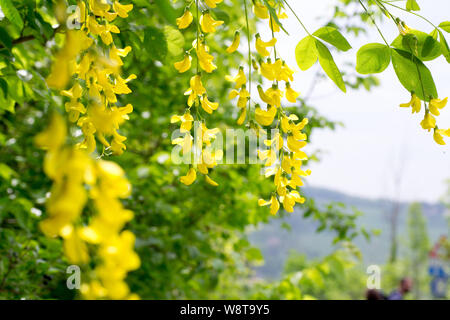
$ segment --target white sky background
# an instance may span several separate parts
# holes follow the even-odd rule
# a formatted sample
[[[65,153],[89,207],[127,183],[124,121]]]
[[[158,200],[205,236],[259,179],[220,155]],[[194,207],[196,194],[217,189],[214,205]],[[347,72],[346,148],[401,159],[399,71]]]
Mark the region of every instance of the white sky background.
[[[312,174],[307,180],[310,185],[330,188],[350,194],[372,198],[392,198],[394,191],[394,173],[399,170],[403,171],[399,199],[407,201],[437,201],[444,193],[446,189],[445,180],[450,178],[450,139],[446,146],[438,146],[434,141],[431,134],[419,127],[424,114],[412,115],[410,109],[399,108],[399,103],[410,101],[410,94],[400,85],[391,66],[380,75],[381,85],[368,92],[364,89],[357,91],[348,90],[346,94],[341,93],[330,80],[320,82],[309,101],[311,105],[316,106],[321,113],[330,119],[343,122],[346,126],[335,131],[325,130],[315,133],[309,150],[319,148],[324,150],[322,161],[311,166]],[[306,35],[293,15],[288,11],[289,19],[281,21],[291,36],[279,32],[278,37],[277,49],[285,61],[297,70],[293,87],[304,95],[309,90],[317,65],[306,72],[301,72],[295,61],[295,45]],[[332,16],[334,0],[310,1],[290,0],[291,5],[311,33],[320,27]],[[436,25],[443,21],[450,20],[450,0],[427,0],[418,2],[422,9],[421,13],[428,18]],[[450,96],[450,65],[441,57],[435,61],[426,63],[433,74],[440,97]],[[333,53],[338,66],[342,66],[343,60],[352,59],[356,64],[356,52],[363,44],[371,42],[384,42],[373,26],[367,35],[363,35],[357,40],[347,37],[354,49],[344,53]],[[412,28],[428,32],[432,31],[432,26],[412,15],[392,8],[392,12],[401,17]],[[379,26],[389,43],[399,34],[393,22],[387,20]],[[437,120],[441,128],[450,128],[450,102]],[[263,40],[268,40],[269,34],[262,31]],[[404,6],[404,2],[396,2],[397,5]],[[450,34],[445,34],[449,42]]]

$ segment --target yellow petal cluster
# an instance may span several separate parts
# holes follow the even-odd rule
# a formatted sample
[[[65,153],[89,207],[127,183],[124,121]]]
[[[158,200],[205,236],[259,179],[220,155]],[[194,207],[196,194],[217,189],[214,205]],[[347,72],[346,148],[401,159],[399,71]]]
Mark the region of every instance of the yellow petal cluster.
[[[106,149],[119,156],[126,148],[124,142],[126,138],[118,133],[119,126],[128,119],[128,115],[133,109],[131,105],[119,106],[117,96],[132,93],[127,83],[136,78],[135,74],[123,79],[120,73],[120,68],[123,64],[122,58],[127,56],[131,49],[130,45],[122,49],[115,46],[112,34],[120,32],[119,28],[112,23],[117,17],[126,18],[134,6],[130,4],[122,4],[118,1],[113,1],[111,5],[105,1],[99,0],[89,0],[88,2],[78,1],[78,5],[80,9],[79,22],[81,26],[80,30],[68,30],[64,46],[58,53],[52,67],[52,71],[47,79],[47,83],[50,87],[58,89],[65,89],[70,79],[74,77],[76,81],[70,89],[60,92],[71,100],[65,103],[66,110],[69,114],[69,121],[77,123],[84,135],[84,141],[77,145],[91,153],[96,150],[96,140],[100,141]],[[108,49],[103,49],[105,44]]]
[[[436,143],[440,145],[445,145],[444,136],[448,136],[449,129],[445,130],[438,128],[437,123],[437,117],[441,115],[441,110],[444,109],[448,101],[447,97],[443,99],[430,99],[428,106],[425,101],[425,114],[423,119],[420,123],[421,127],[429,132],[433,131],[433,138]],[[412,113],[419,113],[421,110],[422,102],[418,96],[413,92],[411,94],[411,99],[409,102],[400,104],[400,107],[405,108],[412,107]]]
[[[130,231],[122,230],[125,224],[132,219],[133,213],[123,207],[120,199],[128,197],[131,191],[131,187],[122,170],[116,163],[102,160],[95,160],[82,150],[65,144],[67,131],[66,124],[61,116],[54,113],[50,124],[46,130],[36,136],[35,140],[37,145],[47,150],[44,162],[44,170],[46,174],[53,182],[51,192],[46,204],[47,217],[40,223],[40,227],[44,234],[50,237],[61,237],[63,241],[64,253],[69,262],[83,266],[89,264],[95,264],[94,271],[83,279],[81,292],[86,299],[119,299],[138,298],[131,293],[125,281],[127,273],[138,268],[140,264],[139,256],[134,252],[134,236]],[[83,210],[89,198],[95,206],[95,214],[90,214],[89,219],[83,218]],[[95,260],[90,256],[90,252],[95,252]]]

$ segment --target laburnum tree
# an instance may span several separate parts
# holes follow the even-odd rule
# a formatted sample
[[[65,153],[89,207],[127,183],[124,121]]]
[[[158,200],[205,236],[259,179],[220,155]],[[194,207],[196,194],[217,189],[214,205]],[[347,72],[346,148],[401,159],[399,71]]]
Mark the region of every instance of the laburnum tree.
[[[421,15],[418,1],[344,0],[333,2],[336,11],[327,24],[313,32],[286,0],[132,0],[24,0],[0,0],[3,17],[0,22],[0,145],[0,298],[83,298],[90,299],[185,298],[312,298],[302,292],[302,286],[322,285],[331,264],[344,270],[348,254],[359,256],[351,241],[360,234],[370,238],[370,233],[356,224],[357,213],[350,213],[339,205],[319,206],[300,189],[311,172],[307,163],[318,160],[318,152],[307,155],[303,149],[316,129],[333,128],[338,124],[323,117],[293,85],[294,79],[318,62],[321,68],[318,77],[335,83],[340,90],[370,88],[379,82],[373,75],[383,72],[391,63],[401,84],[411,95],[411,101],[399,106],[423,113],[422,128],[431,132],[436,143],[444,145],[450,129],[439,127],[437,119],[448,100],[438,95],[432,74],[424,63],[442,56],[450,62],[450,52],[444,33],[450,31],[450,21],[435,25]],[[319,222],[318,232],[331,229],[342,249],[306,270],[301,281],[291,274],[279,281],[254,285],[248,281],[254,264],[262,262],[261,252],[249,244],[245,233],[248,228],[287,214],[299,214]],[[244,128],[265,142],[256,150],[248,150],[246,157],[255,152],[263,164],[221,164],[225,154],[209,147],[226,128]],[[333,56],[344,55],[351,47],[346,35],[362,36],[369,27],[378,29],[381,41],[360,47],[353,68],[339,69]],[[78,264],[82,271],[82,283],[79,292],[66,288],[66,266]],[[302,39],[291,52],[278,48],[278,33],[297,33],[302,29]],[[431,34],[407,27],[408,15],[420,16],[433,26]],[[377,24],[385,18],[399,29],[398,37],[389,42]],[[173,147],[197,159],[186,164],[177,164],[170,161]],[[299,30],[288,31],[282,23],[293,18],[299,23]],[[298,66],[289,66],[285,60],[290,55],[295,56]],[[397,18],[391,11],[392,7],[403,10],[406,15]],[[174,129],[179,129],[179,137],[171,137]]]

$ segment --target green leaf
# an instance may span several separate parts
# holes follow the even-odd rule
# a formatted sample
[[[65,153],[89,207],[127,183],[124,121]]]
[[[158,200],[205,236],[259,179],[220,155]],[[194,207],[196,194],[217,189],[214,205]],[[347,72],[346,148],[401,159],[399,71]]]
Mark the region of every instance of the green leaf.
[[[0,177],[1,177],[6,180],[9,181],[13,175],[17,174],[16,173],[15,171],[5,164],[4,163],[0,163]]]
[[[325,72],[334,83],[344,92],[346,92],[345,84],[343,80],[342,75],[339,70],[335,63],[333,58],[328,48],[320,41],[316,41],[316,45],[319,56],[319,62]]]
[[[424,101],[428,101],[432,98],[437,98],[438,96],[434,81],[431,73],[427,67],[423,63],[423,62],[409,52],[397,49],[392,49],[391,52],[394,69],[399,80],[406,89],[411,92],[415,92],[418,97]]]
[[[346,39],[336,28],[332,27],[322,27],[313,33],[315,36],[327,42],[335,47],[340,50],[344,51],[348,51],[351,47],[351,46]]]
[[[1,78],[0,79],[0,88],[2,89],[4,98],[6,99],[8,95],[8,84],[5,79]]]
[[[406,9],[409,11],[420,11],[420,8],[416,0],[408,0],[406,4]]]
[[[316,39],[312,36],[307,36],[300,41],[297,45],[295,51],[296,60],[298,65],[300,69],[304,71],[308,69],[315,64],[318,58],[318,53],[316,45]]]
[[[448,44],[443,34],[440,30],[438,30],[440,45],[441,43],[441,50],[444,56],[448,63],[450,63],[450,49]]]
[[[427,61],[434,60],[442,54],[440,45],[432,36],[428,34],[418,30],[412,30],[405,36],[400,35],[390,44],[395,48],[399,49],[415,54],[421,61]]]
[[[268,1],[269,0],[263,0],[266,7],[268,8],[270,15],[280,27],[288,36],[290,34],[285,30],[283,26],[279,20],[275,10],[270,4]]]
[[[163,32],[158,29],[154,27],[147,27],[144,31],[144,45],[146,50],[152,59],[161,61],[165,61],[164,60],[168,51],[167,41]]]
[[[0,27],[0,43],[2,43],[4,47],[11,51],[12,48],[12,40],[8,33],[4,28]]]
[[[440,22],[439,27],[445,31],[450,33],[450,21],[446,21],[441,23]]]
[[[170,1],[166,0],[156,0],[154,1],[159,10],[160,14],[164,17],[167,22],[175,26],[175,22],[177,17],[177,13],[173,7],[171,6]]]
[[[177,29],[171,26],[165,26],[164,29],[164,33],[167,44],[167,48],[169,53],[174,56],[176,56],[180,55],[184,52],[183,48],[185,41],[183,36],[181,32]]]
[[[24,27],[24,23],[19,13],[15,7],[12,3],[11,0],[0,0],[0,6],[6,18],[12,23],[21,31]]]
[[[385,45],[377,43],[370,43],[360,48],[357,53],[357,60],[356,69],[358,73],[365,74],[369,74],[378,73],[382,72],[389,66],[391,58],[390,48]]]

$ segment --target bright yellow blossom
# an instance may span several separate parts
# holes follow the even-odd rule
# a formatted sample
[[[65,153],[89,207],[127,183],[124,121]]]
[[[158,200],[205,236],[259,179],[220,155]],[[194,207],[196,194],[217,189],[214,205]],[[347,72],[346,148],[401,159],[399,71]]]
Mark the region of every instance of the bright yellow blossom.
[[[179,29],[184,29],[188,27],[192,22],[193,20],[193,16],[191,12],[187,9],[186,9],[183,15],[175,20]]]
[[[205,14],[204,12],[200,18],[200,24],[201,28],[204,33],[208,33],[215,32],[217,27],[223,24],[224,22],[225,21],[215,20],[211,17],[211,16],[209,12],[206,12]]]
[[[179,73],[181,73],[185,72],[190,69],[191,65],[192,58],[189,54],[185,54],[183,60],[174,63],[174,67],[178,70]]]
[[[180,179],[180,182],[184,184],[189,186],[190,185],[196,180],[196,172],[194,168],[190,168],[188,172],[184,177],[183,175]]]
[[[424,118],[420,123],[423,129],[430,131],[436,127],[436,119],[431,113],[427,111]]]
[[[421,101],[417,96],[417,95],[413,93],[411,97],[411,100],[407,103],[400,104],[400,107],[405,108],[412,107],[412,113],[419,113],[421,109]]]
[[[238,49],[240,42],[240,32],[236,30],[232,44],[226,49],[227,54],[228,53],[232,53],[234,52]]]
[[[277,40],[276,38],[272,38],[270,41],[264,42],[261,38],[259,34],[256,34],[256,41],[255,46],[257,51],[261,56],[266,57],[270,55],[269,51],[267,51],[266,47],[272,47],[276,44]]]
[[[448,98],[443,98],[445,99],[431,99],[429,103],[429,109],[432,114],[436,116],[438,116],[440,115],[440,111],[439,110],[444,108],[446,105],[448,101]]]

